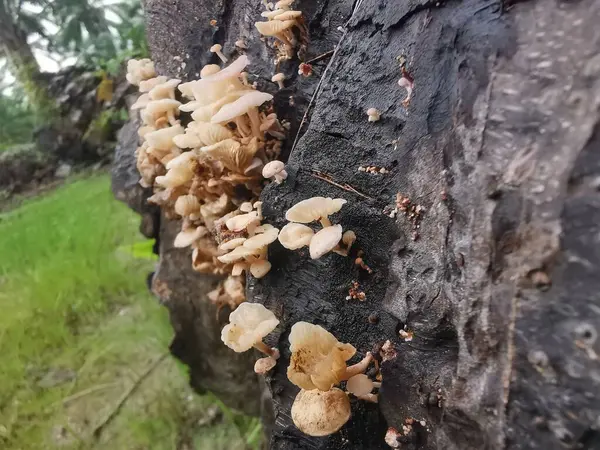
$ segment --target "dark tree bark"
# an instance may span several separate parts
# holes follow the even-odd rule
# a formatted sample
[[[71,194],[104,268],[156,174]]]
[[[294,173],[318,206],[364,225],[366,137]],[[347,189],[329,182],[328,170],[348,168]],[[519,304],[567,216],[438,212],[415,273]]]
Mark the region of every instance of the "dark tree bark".
[[[388,425],[401,430],[408,418],[418,421],[402,440],[404,449],[599,449],[599,383],[600,277],[600,119],[600,4],[594,0],[509,2],[455,1],[330,0],[298,3],[310,27],[310,41],[305,61],[333,49],[336,53],[316,64],[313,77],[298,78],[296,60],[283,65],[288,87],[276,93],[276,112],[293,123],[286,149],[300,136],[288,160],[290,177],[281,185],[269,185],[262,194],[267,222],[282,227],[284,212],[297,201],[316,195],[347,198],[348,202],[334,220],[358,235],[354,251],[362,250],[372,275],[358,268],[352,260],[333,254],[314,261],[303,252],[289,252],[275,243],[268,254],[274,269],[259,282],[249,280],[248,296],[275,311],[282,321],[270,343],[278,346],[283,355],[268,381],[275,417],[271,449],[386,449],[383,439]],[[359,350],[358,358],[388,339],[395,343],[397,357],[382,364],[383,382],[378,405],[353,401],[353,419],[337,434],[323,438],[309,438],[295,429],[288,414],[297,389],[284,376],[289,356],[287,337],[293,323],[301,320],[319,324]],[[171,2],[147,1],[149,41],[160,73],[192,79],[211,58],[208,48],[218,41],[227,51],[240,36],[248,42],[251,71],[261,90],[274,92],[272,50],[259,40],[253,25],[261,13],[258,2],[179,0]],[[176,354],[189,364],[195,385],[218,390],[231,405],[236,400],[219,388],[219,364],[228,364],[229,378],[248,382],[241,390],[254,388],[250,360],[220,348],[211,308],[203,297],[211,283],[190,271],[183,256],[162,239],[160,269],[155,280],[174,279],[165,291],[176,332]],[[400,211],[395,219],[387,216],[398,192],[425,209],[418,226]],[[401,106],[405,93],[396,83],[401,74],[396,57],[404,55],[416,88],[409,108]],[[367,301],[345,300],[353,279],[365,290]],[[359,164],[390,168],[390,174],[376,175],[357,171]],[[372,106],[383,112],[381,121],[367,124],[365,111]],[[413,341],[403,341],[397,332],[405,327],[415,332]],[[163,223],[161,237],[171,236],[170,225]]]

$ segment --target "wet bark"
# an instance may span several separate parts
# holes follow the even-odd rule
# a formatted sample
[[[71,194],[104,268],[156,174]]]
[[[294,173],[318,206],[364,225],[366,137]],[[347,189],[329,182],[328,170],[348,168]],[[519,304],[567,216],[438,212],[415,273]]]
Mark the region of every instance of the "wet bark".
[[[352,258],[331,254],[313,262],[304,251],[291,252],[274,243],[268,253],[274,269],[260,282],[249,280],[248,296],[274,310],[282,322],[268,343],[279,346],[283,356],[267,381],[275,417],[271,449],[385,449],[384,436],[388,425],[401,431],[409,418],[417,420],[402,438],[402,449],[520,449],[599,448],[599,388],[600,268],[600,3],[590,0],[567,2],[540,0],[513,4],[470,0],[441,2],[380,0],[299,2],[297,8],[305,11],[311,39],[304,60],[335,50],[315,64],[315,74],[307,79],[297,76],[297,61],[289,61],[280,68],[289,78],[281,92],[271,83],[273,50],[260,39],[253,27],[261,12],[257,2],[180,0],[171,2],[147,1],[149,41],[159,72],[191,80],[210,59],[209,45],[220,42],[231,57],[236,39],[245,38],[249,48],[251,78],[263,90],[275,92],[277,113],[292,124],[287,146],[289,178],[281,185],[269,185],[263,193],[265,220],[281,228],[285,211],[297,201],[316,195],[346,198],[348,202],[333,220],[358,234]],[[289,356],[287,338],[292,324],[301,320],[319,324],[358,349],[357,359],[389,338],[396,345],[397,357],[382,364],[383,383],[378,405],[352,401],[353,417],[339,433],[325,438],[309,438],[294,428],[289,415],[291,403],[298,390],[284,376]],[[230,361],[231,379],[245,380],[248,393],[255,386],[250,361],[222,349],[205,295],[211,283],[172,258],[180,253],[163,240],[157,279],[173,277],[167,300],[176,332],[177,354],[189,364],[195,385],[215,389],[224,374],[206,366]],[[406,92],[397,85],[400,55],[404,55],[416,86],[409,108],[401,105]],[[401,210],[395,219],[388,216],[398,192],[425,210],[418,224]],[[345,300],[352,281],[359,281],[367,300]],[[359,165],[386,167],[391,172],[379,175],[357,171]],[[381,121],[368,124],[365,111],[372,106],[383,112]],[[374,272],[370,274],[353,264],[358,249]],[[404,341],[397,332],[405,327],[414,333],[413,341]],[[170,224],[163,224],[161,236],[170,236]],[[224,391],[225,401],[236,402]]]

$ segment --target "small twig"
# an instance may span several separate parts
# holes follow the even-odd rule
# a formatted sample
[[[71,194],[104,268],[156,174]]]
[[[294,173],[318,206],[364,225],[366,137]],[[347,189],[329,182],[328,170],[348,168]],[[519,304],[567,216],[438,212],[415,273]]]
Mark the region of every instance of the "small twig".
[[[92,434],[98,440],[104,430],[120,412],[126,402],[134,393],[139,387],[152,373],[170,354],[166,353],[161,356],[153,363],[149,367],[145,372],[138,377],[120,399],[114,408],[98,426],[94,430]]]
[[[306,61],[305,64],[312,64],[322,60],[334,54],[334,50],[331,50],[315,57],[310,60]]]
[[[121,382],[110,382],[112,383],[107,383],[94,386],[69,396],[56,403],[61,403],[64,405],[80,398],[86,396],[95,392],[119,385]]]
[[[316,178],[324,181],[330,184],[349,192],[355,193],[355,194],[360,196],[372,200],[376,200],[368,195],[362,193],[347,183],[339,183],[335,181],[331,175],[315,170],[310,169],[312,173],[311,175]]]

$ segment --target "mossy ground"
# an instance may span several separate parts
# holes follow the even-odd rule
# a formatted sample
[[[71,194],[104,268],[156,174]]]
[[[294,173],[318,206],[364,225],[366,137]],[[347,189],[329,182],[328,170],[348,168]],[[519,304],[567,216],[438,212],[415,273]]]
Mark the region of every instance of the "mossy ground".
[[[154,263],[137,231],[138,217],[111,197],[107,175],[73,181],[39,198],[27,200],[18,207],[0,215],[0,448],[8,450],[27,450],[61,448],[121,450],[130,449],[204,449],[208,450],[257,448],[261,437],[259,422],[228,410],[210,396],[197,396],[188,387],[185,369],[166,353],[172,332],[165,309],[146,291],[145,278]],[[144,379],[140,377],[160,359],[164,357]],[[116,406],[124,400],[122,409]]]

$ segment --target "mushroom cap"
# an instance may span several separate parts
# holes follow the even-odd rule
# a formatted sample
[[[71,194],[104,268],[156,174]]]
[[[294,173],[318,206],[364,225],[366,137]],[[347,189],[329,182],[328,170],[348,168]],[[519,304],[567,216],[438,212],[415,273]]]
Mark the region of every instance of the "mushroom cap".
[[[187,127],[194,132],[198,136],[205,146],[213,145],[219,142],[233,137],[233,133],[227,128],[219,124],[215,124],[204,122],[199,122],[193,121]]]
[[[242,39],[240,39],[236,41],[234,45],[239,48],[243,49],[247,49],[247,46],[244,40]]]
[[[193,243],[207,234],[208,234],[208,230],[202,226],[198,226],[197,228],[193,228],[179,232],[176,236],[173,246],[177,248],[182,248],[187,247],[193,244]]]
[[[150,101],[149,95],[147,93],[139,96],[133,105],[131,106],[131,110],[134,110],[141,109],[146,107]]]
[[[412,84],[410,80],[404,77],[401,77],[398,81],[398,85],[401,87],[407,88],[412,88]]]
[[[211,118],[211,123],[218,123],[230,121],[237,117],[247,113],[251,108],[260,106],[264,103],[273,99],[272,95],[264,92],[256,91],[249,91],[249,92],[233,102],[225,105]]]
[[[226,79],[240,76],[241,73],[250,62],[249,58],[245,55],[242,55],[226,67],[214,74],[209,76],[203,77],[202,79],[208,82],[221,81]]]
[[[338,244],[342,238],[342,229],[341,225],[335,225],[326,227],[317,232],[310,241],[309,252],[312,259],[317,259],[334,249]]]
[[[173,143],[178,147],[183,149],[184,148],[196,148],[201,146],[202,142],[197,135],[186,130],[185,134],[175,136],[173,139]]]
[[[219,245],[219,250],[221,250],[228,251],[236,248],[242,245],[246,239],[247,238],[242,237],[238,238],[231,239]]]
[[[285,169],[285,164],[281,161],[275,160],[266,164],[263,168],[262,172],[262,176],[265,178],[270,178],[281,172],[281,171]]]
[[[222,47],[220,44],[214,44],[214,45],[210,47],[210,52],[217,52],[221,51]]]
[[[305,390],[318,389],[327,391],[334,385],[340,382],[346,371],[346,361],[354,355],[356,350],[351,344],[341,343],[330,333],[320,326],[304,322],[297,322],[292,327],[289,337],[291,356],[287,372],[288,380]]]
[[[282,73],[278,73],[274,75],[271,80],[272,80],[272,82],[284,81],[286,78],[284,74]]]
[[[271,243],[275,241],[278,237],[279,229],[275,228],[270,228],[246,240],[243,245],[247,248],[254,250],[259,250],[267,246]]]
[[[284,21],[293,20],[297,19],[301,17],[303,13],[300,11],[294,11],[288,10],[279,14],[274,17],[275,20]]]
[[[189,82],[183,83],[178,86],[178,90],[186,97],[191,98],[193,98],[193,93],[192,89],[191,89],[195,80]]]
[[[292,406],[291,411],[292,420],[297,428],[304,433],[310,436],[326,436],[337,432],[349,419],[351,415],[351,410],[349,398],[343,391],[337,388],[334,388],[328,391],[310,390],[301,390],[296,397]]]
[[[239,276],[245,271],[248,269],[248,263],[244,262],[235,262],[233,266],[231,271],[231,275],[235,276]]]
[[[187,168],[191,166],[193,161],[196,159],[196,155],[192,152],[185,152],[170,160],[166,165],[167,170],[170,170],[183,167]]]
[[[291,222],[285,225],[281,230],[278,237],[282,246],[288,249],[293,250],[309,245],[314,235],[314,231],[306,225]]]
[[[172,110],[173,111],[177,110],[181,104],[179,101],[167,98],[161,99],[156,99],[149,101],[146,107],[146,113],[150,114],[154,116],[165,113]]]
[[[300,223],[309,223],[313,221],[318,220],[322,217],[326,217],[334,213],[339,211],[346,202],[344,199],[336,199],[320,197],[313,197],[308,199],[301,201],[288,210],[285,216],[288,221]]]
[[[155,86],[149,91],[149,95],[151,99],[156,100],[167,98],[174,94],[174,90],[182,81],[178,79],[170,79],[163,83],[159,84]]]
[[[215,64],[207,64],[201,69],[200,74],[201,79],[203,79],[211,75],[213,75],[221,71],[221,67],[219,65]]]
[[[241,231],[245,229],[250,224],[254,222],[259,222],[258,214],[255,210],[250,212],[245,214],[238,215],[230,218],[226,222],[226,227],[231,231]]]
[[[271,267],[271,263],[266,260],[260,260],[253,262],[250,266],[250,272],[254,277],[259,279],[263,277],[270,271]]]
[[[261,17],[267,18],[268,19],[272,19],[286,11],[285,9],[276,9],[272,11],[265,11],[261,13]]]
[[[169,127],[150,132],[145,135],[145,139],[149,146],[155,148],[159,150],[170,150],[173,146],[173,138],[178,135],[184,133],[184,128],[180,125],[177,125]]]
[[[288,20],[284,21],[274,20],[264,22],[255,22],[255,26],[259,33],[265,36],[274,36],[281,33],[287,29],[291,28],[296,24],[296,20]]]
[[[261,341],[264,337],[275,329],[279,322],[273,313],[261,304],[256,303],[244,302],[235,309],[230,315],[229,319],[230,323],[223,328],[221,335],[221,339],[225,344],[236,352],[243,352],[249,350],[255,344]]]
[[[351,230],[347,230],[342,236],[342,241],[349,249],[356,240],[356,234]]]
[[[175,202],[174,211],[179,215],[183,217],[200,212],[200,206],[201,206],[197,198],[193,195],[188,194],[179,196]]]
[[[370,115],[376,115],[380,114],[378,110],[375,108],[370,108],[367,110],[367,114]]]
[[[251,212],[253,209],[252,203],[250,202],[244,202],[239,206],[239,210],[245,213]]]
[[[236,262],[251,256],[255,256],[258,252],[254,250],[242,246],[238,246],[228,253],[224,255],[218,256],[217,259],[224,264],[228,264]]]
[[[281,0],[274,4],[275,9],[279,9],[281,8],[283,9],[288,8],[293,4],[295,0]]]
[[[269,356],[258,359],[255,363],[254,368],[254,372],[258,374],[264,374],[274,368],[277,362],[275,358]]]
[[[370,380],[368,376],[364,374],[359,374],[350,378],[347,382],[346,386],[346,390],[353,394],[357,396],[364,396],[370,394],[374,388],[374,384],[372,380]]]

